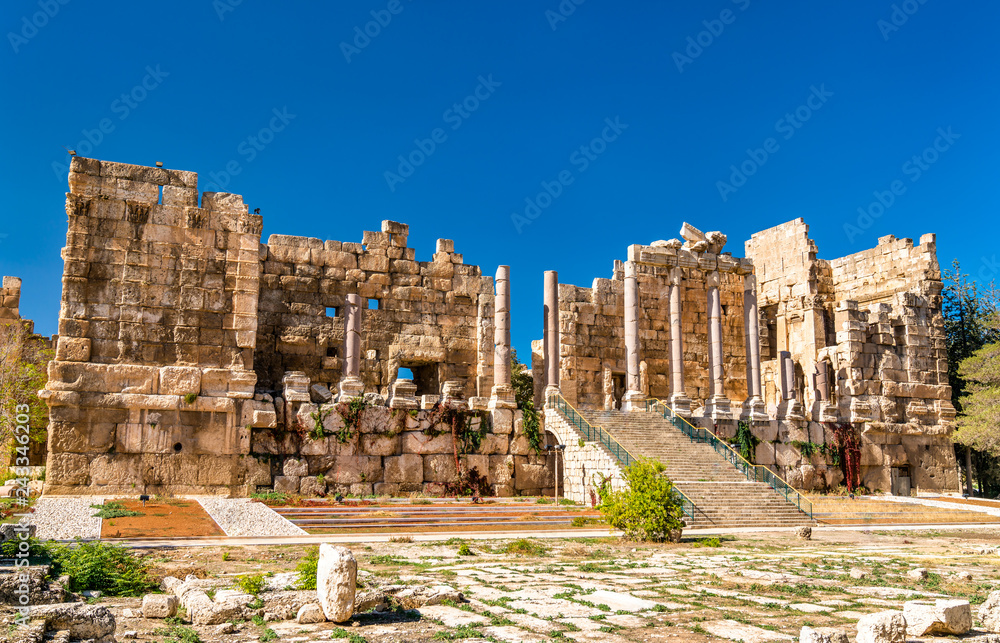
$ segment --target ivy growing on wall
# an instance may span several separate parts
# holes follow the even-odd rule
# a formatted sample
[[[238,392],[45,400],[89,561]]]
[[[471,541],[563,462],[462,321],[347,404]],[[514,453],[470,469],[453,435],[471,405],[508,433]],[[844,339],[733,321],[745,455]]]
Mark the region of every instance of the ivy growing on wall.
[[[760,441],[752,432],[750,422],[743,421],[739,421],[737,431],[732,444],[744,459],[753,464],[755,463],[756,448]]]

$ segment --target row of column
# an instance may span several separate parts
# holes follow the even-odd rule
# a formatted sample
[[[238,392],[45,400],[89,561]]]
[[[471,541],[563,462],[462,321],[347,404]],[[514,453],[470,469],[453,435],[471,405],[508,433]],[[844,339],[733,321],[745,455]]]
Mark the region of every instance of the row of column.
[[[706,416],[732,418],[731,404],[724,391],[724,362],[720,286],[722,277],[717,270],[706,275],[709,351],[710,396],[706,402]],[[643,408],[645,399],[640,382],[640,304],[636,264],[629,260],[624,266],[624,330],[626,354],[626,391],[622,406],[627,410]],[[668,303],[670,330],[671,393],[669,404],[677,415],[690,416],[692,403],[685,391],[682,318],[683,272],[678,266],[669,272]],[[744,324],[746,347],[748,396],[741,415],[756,420],[767,419],[762,395],[760,360],[758,312],[755,277],[751,274],[744,277]],[[546,396],[558,390],[559,362],[557,273],[551,271],[545,273],[544,311],[545,317],[544,351],[547,377]]]

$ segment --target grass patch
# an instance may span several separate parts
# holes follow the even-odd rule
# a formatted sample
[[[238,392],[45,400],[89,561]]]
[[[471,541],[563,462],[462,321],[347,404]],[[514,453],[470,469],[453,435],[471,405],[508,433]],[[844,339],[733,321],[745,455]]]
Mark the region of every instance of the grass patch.
[[[503,548],[503,553],[510,554],[539,557],[543,555],[547,552],[547,548],[536,542],[524,538],[512,541]]]
[[[93,508],[99,510],[92,516],[104,519],[111,519],[123,517],[129,517],[144,516],[142,512],[127,510],[123,503],[116,501],[109,501],[102,505],[89,505]]]

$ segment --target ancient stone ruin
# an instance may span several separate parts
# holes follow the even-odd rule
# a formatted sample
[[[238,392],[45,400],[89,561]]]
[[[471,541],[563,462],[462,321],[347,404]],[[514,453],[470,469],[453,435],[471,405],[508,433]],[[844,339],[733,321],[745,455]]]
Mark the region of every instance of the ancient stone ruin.
[[[388,220],[357,243],[275,235],[261,244],[261,216],[249,213],[240,195],[205,192],[198,201],[197,174],[73,157],[66,205],[69,219],[57,350],[46,393],[51,415],[46,490],[50,493],[252,493],[260,486],[307,493],[324,490],[358,494],[440,491],[460,470],[478,472],[493,494],[543,493],[553,486],[551,467],[528,447],[510,385],[508,267],[498,269],[497,285],[476,266],[466,265],[451,240],[439,239],[431,262],[417,262],[407,243],[408,226]],[[413,378],[397,378],[400,367],[412,370]]]
[[[47,493],[220,493],[245,495],[266,487],[286,492],[376,494],[453,491],[457,480],[496,495],[553,493],[555,460],[538,447],[540,439],[564,443],[566,471],[615,469],[609,452],[556,425],[540,436],[524,422],[511,387],[509,266],[499,266],[493,278],[463,261],[451,240],[439,239],[431,262],[416,261],[405,224],[387,221],[356,243],[276,235],[261,243],[262,220],[237,195],[197,191],[197,174],[73,157],[66,204],[69,219],[58,340],[45,394],[50,414]],[[672,412],[729,440],[744,422],[755,438],[754,461],[773,468],[797,488],[823,489],[843,482],[844,435],[856,435],[863,484],[874,491],[957,490],[957,471],[949,436],[953,417],[944,348],[940,277],[932,234],[913,242],[883,237],[876,248],[832,261],[821,260],[801,218],[753,235],[742,259],[726,251],[727,235],[684,224],[679,238],[631,246],[607,279],[595,279],[589,288],[559,283],[556,271],[544,273],[544,338],[532,343],[535,404],[555,423],[551,402],[560,397],[576,409],[644,411],[648,400],[661,400]]]

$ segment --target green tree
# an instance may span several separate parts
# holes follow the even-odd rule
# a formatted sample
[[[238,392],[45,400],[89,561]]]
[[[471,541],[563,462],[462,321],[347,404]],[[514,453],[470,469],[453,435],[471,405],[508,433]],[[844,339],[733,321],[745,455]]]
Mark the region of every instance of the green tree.
[[[45,387],[47,380],[47,365],[53,356],[44,337],[31,333],[31,323],[23,320],[0,323],[0,462],[5,465],[16,444],[14,440],[18,415],[22,415],[25,406],[29,417],[30,439],[39,443],[46,439],[45,427],[48,423],[48,408],[38,396],[38,392]]]
[[[599,508],[609,525],[622,531],[626,540],[664,542],[684,526],[679,495],[675,492],[673,484],[665,474],[665,466],[658,461],[641,458],[623,470],[626,486],[619,490],[612,490],[607,479],[599,490],[601,502]]]
[[[962,448],[956,448],[956,457],[967,465],[962,468],[966,480],[966,488],[971,490],[973,474],[978,480],[981,493],[988,496],[1000,495],[1000,455],[985,448],[988,432],[983,430],[989,399],[988,368],[979,359],[963,368],[963,364],[974,356],[987,345],[1000,341],[1000,329],[995,322],[1000,298],[992,282],[984,287],[962,271],[959,262],[955,260],[952,270],[944,270],[943,310],[947,349],[949,382],[952,388],[952,401],[959,414],[957,421],[959,428],[953,435],[953,441]],[[969,382],[969,378],[987,378],[984,382]],[[973,406],[971,417],[966,405],[971,402]],[[994,432],[1000,430],[995,424]]]

